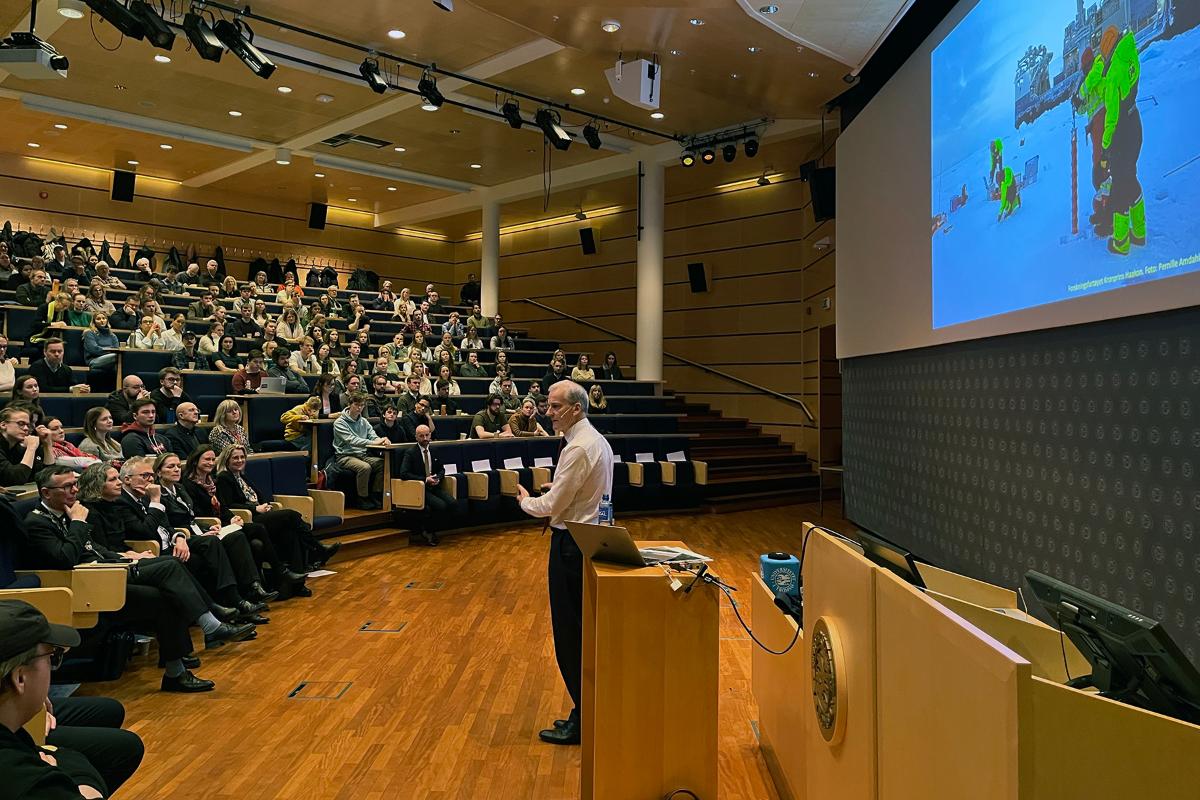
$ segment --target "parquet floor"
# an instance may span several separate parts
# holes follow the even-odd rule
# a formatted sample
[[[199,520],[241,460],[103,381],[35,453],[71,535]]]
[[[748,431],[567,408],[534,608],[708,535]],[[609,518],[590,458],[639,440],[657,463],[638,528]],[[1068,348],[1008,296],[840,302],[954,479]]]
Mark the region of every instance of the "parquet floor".
[[[257,640],[201,652],[200,676],[217,681],[217,691],[194,696],[159,693],[155,656],[137,657],[119,682],[85,685],[80,692],[115,696],[127,706],[127,724],[146,740],[147,759],[117,798],[265,798],[428,800],[555,800],[579,797],[579,748],[540,744],[536,732],[570,708],[554,663],[545,577],[547,539],[533,523],[493,532],[447,536],[439,548],[402,547],[382,555],[335,560],[336,575],[311,580],[315,597],[275,604]],[[815,504],[720,515],[693,515],[621,519],[639,539],[680,539],[715,558],[715,571],[749,597],[748,584],[760,554],[771,550],[798,552],[800,522],[820,519]],[[750,690],[750,642],[723,600],[722,621],[719,773],[723,800],[776,798],[751,725],[757,714]],[[824,525],[846,524],[827,514]]]

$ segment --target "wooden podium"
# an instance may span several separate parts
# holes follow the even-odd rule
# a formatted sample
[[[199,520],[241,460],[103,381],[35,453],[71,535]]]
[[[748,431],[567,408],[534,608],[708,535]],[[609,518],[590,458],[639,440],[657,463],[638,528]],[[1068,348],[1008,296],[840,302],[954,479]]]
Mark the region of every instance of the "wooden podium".
[[[585,800],[658,800],[676,789],[687,788],[703,800],[717,798],[717,715],[719,663],[718,589],[699,583],[688,593],[674,589],[661,567],[638,568],[588,560],[584,566],[584,597],[581,797]],[[638,542],[639,546],[670,545],[686,547],[682,542]],[[679,574],[685,585],[692,578]]]

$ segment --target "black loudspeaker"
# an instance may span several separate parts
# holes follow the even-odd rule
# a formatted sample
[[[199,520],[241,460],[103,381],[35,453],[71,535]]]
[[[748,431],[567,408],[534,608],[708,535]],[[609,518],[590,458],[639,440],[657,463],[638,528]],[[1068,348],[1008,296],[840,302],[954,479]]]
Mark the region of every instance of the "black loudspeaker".
[[[115,201],[128,202],[132,202],[134,197],[135,189],[135,181],[136,175],[134,172],[119,170],[114,170],[113,175],[111,194],[111,199]]]
[[[326,222],[328,206],[323,203],[314,203],[309,203],[309,215],[308,226],[310,229],[323,230],[326,226]]]
[[[821,222],[834,219],[836,212],[836,188],[835,167],[826,167],[813,170],[810,184],[814,221]]]
[[[702,293],[709,291],[709,279],[708,270],[703,262],[688,263],[688,274],[690,286],[692,293]]]
[[[597,253],[593,229],[590,227],[579,228],[580,241],[583,254],[588,255],[593,255]]]

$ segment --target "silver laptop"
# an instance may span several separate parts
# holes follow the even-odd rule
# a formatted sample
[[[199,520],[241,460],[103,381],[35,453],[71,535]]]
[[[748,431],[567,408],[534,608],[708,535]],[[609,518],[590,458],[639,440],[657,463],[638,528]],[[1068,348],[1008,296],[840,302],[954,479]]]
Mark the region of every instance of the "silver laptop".
[[[583,554],[596,561],[622,564],[637,567],[652,566],[663,563],[683,565],[709,561],[708,557],[678,548],[639,548],[626,528],[617,526],[567,522],[567,528]]]
[[[285,392],[286,378],[282,377],[264,377],[260,385],[258,392],[261,394],[282,394]]]

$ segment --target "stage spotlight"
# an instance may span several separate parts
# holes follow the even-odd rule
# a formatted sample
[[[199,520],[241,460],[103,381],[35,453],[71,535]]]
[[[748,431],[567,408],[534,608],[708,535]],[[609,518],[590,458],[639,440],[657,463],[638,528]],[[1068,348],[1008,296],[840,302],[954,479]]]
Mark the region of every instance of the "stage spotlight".
[[[223,45],[259,77],[266,79],[275,71],[276,65],[253,44],[253,31],[240,20],[232,22],[220,18],[213,26],[213,32]]]
[[[145,32],[142,22],[125,6],[115,0],[86,0],[88,6],[127,37],[138,40],[143,40]]]
[[[203,17],[196,13],[190,12],[185,15],[182,27],[189,41],[202,59],[219,62],[224,52],[223,46]]]
[[[730,163],[735,160],[737,153],[737,148],[735,144],[731,143],[722,146],[722,155],[725,162]]]
[[[536,112],[535,123],[544,133],[546,139],[558,150],[565,151],[569,148],[571,141],[570,137],[560,124],[560,119],[556,113],[547,108],[541,108]]]
[[[710,164],[715,161],[715,151],[710,147],[704,149],[701,153],[700,158],[703,163]]]
[[[582,133],[583,137],[586,141],[591,149],[596,150],[600,149],[602,143],[598,129],[594,124],[588,124],[583,128]]]
[[[752,157],[756,156],[759,150],[759,140],[755,137],[750,137],[744,141],[743,145],[745,154],[748,157]]]
[[[696,162],[696,156],[695,152],[689,149],[684,151],[680,156],[681,165],[685,167],[692,167]]]
[[[519,104],[515,99],[510,99],[503,104],[501,111],[510,126],[514,129],[519,129],[523,127],[524,121],[520,109]]]
[[[374,92],[378,94],[383,94],[389,87],[387,80],[382,76],[380,67],[378,61],[368,58],[361,63],[359,69],[360,73]]]
[[[446,102],[444,97],[437,87],[436,79],[426,71],[422,76],[418,84],[418,92],[426,101],[422,108],[426,110],[437,110]]]
[[[143,0],[134,0],[129,5],[129,11],[143,24],[145,37],[154,47],[165,50],[171,50],[176,37],[175,33],[152,7]]]

